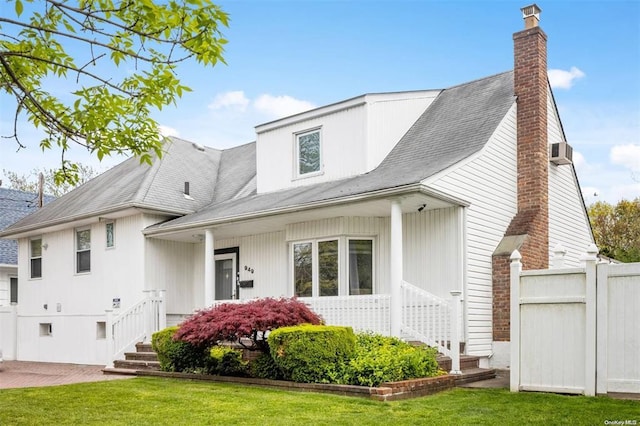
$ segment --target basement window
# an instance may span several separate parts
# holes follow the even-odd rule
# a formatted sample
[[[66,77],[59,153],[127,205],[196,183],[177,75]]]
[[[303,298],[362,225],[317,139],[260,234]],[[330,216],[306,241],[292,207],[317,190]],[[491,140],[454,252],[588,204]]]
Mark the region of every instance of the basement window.
[[[98,340],[102,340],[106,339],[106,322],[102,321],[98,321],[97,323],[96,321],[96,339]]]
[[[39,335],[42,336],[52,336],[52,324],[50,323],[40,323],[39,326]]]

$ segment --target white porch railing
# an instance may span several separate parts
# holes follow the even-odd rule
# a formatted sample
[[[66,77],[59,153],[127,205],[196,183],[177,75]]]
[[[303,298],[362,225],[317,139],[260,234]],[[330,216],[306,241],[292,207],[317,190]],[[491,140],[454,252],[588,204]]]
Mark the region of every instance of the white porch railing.
[[[106,310],[107,367],[113,367],[113,361],[123,356],[125,352],[132,350],[138,342],[149,341],[153,333],[166,327],[166,310],[164,290],[146,290],[145,298],[130,308],[116,315],[110,310]]]
[[[390,295],[384,294],[377,295],[335,296],[329,296],[310,298],[300,298],[300,300],[308,305],[311,309],[322,317],[328,325],[337,325],[350,326],[356,331],[370,331],[385,335],[390,335]]]
[[[437,348],[439,352],[450,357],[452,361],[452,374],[460,374],[459,358],[460,352],[460,328],[459,317],[460,291],[452,291],[453,301],[447,301],[402,280],[401,287],[402,302],[401,323],[402,333]]]

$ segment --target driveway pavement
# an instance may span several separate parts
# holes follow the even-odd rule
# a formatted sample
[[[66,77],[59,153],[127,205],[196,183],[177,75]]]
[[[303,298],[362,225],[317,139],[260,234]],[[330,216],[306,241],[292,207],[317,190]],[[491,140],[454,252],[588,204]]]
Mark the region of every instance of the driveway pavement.
[[[109,375],[103,375],[102,370],[103,366],[32,362],[22,361],[5,361],[2,364],[0,372],[0,389],[15,388],[49,386],[85,382],[90,382],[110,380],[120,380],[130,378],[133,376]]]

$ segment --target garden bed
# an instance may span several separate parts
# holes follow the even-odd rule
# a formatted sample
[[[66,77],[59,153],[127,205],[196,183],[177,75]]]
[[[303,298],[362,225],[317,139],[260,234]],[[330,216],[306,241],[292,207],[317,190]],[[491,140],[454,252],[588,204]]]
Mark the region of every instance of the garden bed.
[[[288,381],[272,380],[253,378],[169,372],[144,370],[140,370],[135,373],[140,376],[162,377],[204,381],[234,383],[294,391],[327,393],[347,396],[364,397],[380,401],[389,401],[412,398],[428,395],[455,387],[455,377],[451,375],[415,379],[384,383],[377,387],[372,387],[349,385],[311,383],[300,383]]]

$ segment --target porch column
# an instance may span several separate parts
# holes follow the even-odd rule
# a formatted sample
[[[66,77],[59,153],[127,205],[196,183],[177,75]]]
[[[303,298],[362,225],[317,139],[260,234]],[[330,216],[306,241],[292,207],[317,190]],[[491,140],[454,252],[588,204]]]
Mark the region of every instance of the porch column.
[[[214,235],[212,229],[205,229],[205,257],[204,261],[205,265],[204,278],[204,307],[209,307],[214,303],[215,297],[215,270],[214,247]]]
[[[401,285],[403,278],[403,228],[401,204],[399,198],[391,201],[391,214],[390,223],[391,227],[390,250],[390,292],[391,296],[390,311],[390,326],[391,336],[400,337],[401,333],[402,309],[402,292]]]

